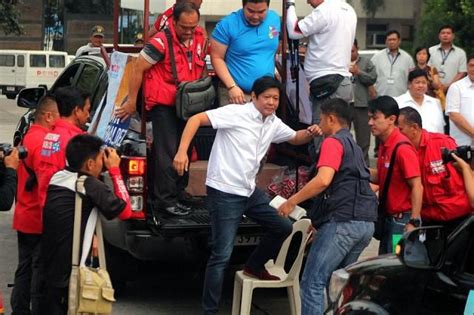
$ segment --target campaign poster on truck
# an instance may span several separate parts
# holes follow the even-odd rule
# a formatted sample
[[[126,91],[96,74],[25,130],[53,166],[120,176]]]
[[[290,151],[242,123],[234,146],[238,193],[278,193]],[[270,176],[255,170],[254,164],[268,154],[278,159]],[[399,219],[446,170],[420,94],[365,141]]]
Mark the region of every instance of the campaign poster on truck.
[[[127,54],[119,52],[114,52],[111,56],[111,63],[108,75],[109,84],[106,96],[106,104],[102,111],[97,111],[95,114],[88,132],[94,134],[103,139],[106,145],[113,147],[118,147],[126,134],[130,124],[130,118],[123,121],[113,115],[115,108],[120,107],[127,100],[129,80],[132,69],[132,61],[136,58]]]

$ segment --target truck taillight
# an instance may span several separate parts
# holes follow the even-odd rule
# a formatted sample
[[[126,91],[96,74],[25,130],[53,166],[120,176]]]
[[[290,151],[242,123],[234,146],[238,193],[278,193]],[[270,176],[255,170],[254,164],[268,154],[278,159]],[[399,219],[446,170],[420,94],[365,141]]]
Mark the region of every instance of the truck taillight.
[[[141,195],[134,195],[130,196],[130,199],[132,211],[142,211],[143,209],[143,196]]]
[[[144,158],[130,158],[128,162],[128,175],[143,175],[145,172],[145,163],[146,163]]]
[[[127,189],[129,192],[138,193],[142,193],[144,188],[144,178],[141,176],[132,176],[128,178],[126,183]]]

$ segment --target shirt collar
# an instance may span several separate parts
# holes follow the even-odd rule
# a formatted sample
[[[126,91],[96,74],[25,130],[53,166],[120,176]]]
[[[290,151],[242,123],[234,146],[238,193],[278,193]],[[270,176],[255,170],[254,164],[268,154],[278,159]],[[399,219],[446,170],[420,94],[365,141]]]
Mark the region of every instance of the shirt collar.
[[[422,128],[422,132],[419,147],[426,147],[428,143],[430,138],[429,133],[427,130],[423,129]]]
[[[387,48],[385,49],[388,56],[392,55],[391,54],[389,49]],[[400,55],[400,49],[397,50],[397,55]]]
[[[397,139],[401,133],[398,127],[395,127],[394,129],[387,139],[387,140],[383,145],[385,148],[386,150],[386,148],[394,145],[397,140]]]
[[[55,128],[60,127],[70,130],[78,132],[83,132],[82,129],[66,120],[62,118],[59,118],[55,123]]]
[[[441,47],[441,43],[440,43],[436,46],[438,51],[439,49],[440,51],[443,50],[442,45]],[[451,44],[450,52],[452,50],[454,51],[457,47],[453,44]]]
[[[250,106],[252,118],[257,120],[263,123],[272,122],[275,118],[275,114],[273,114],[269,116],[263,122],[263,117],[262,115],[257,109],[254,103],[252,102],[250,102],[246,104]]]

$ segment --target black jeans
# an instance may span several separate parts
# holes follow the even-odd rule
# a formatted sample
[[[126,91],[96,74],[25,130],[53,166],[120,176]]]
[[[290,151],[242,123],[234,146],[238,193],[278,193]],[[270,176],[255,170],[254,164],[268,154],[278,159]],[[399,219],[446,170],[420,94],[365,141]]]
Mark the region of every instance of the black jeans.
[[[40,246],[41,234],[29,234],[18,232],[18,265],[15,273],[14,286],[11,297],[11,302],[12,310],[14,315],[32,314],[35,315],[40,313],[39,308],[39,303],[41,299],[40,288],[39,258],[40,254]],[[30,302],[31,304],[31,311],[30,308]]]
[[[183,176],[179,176],[173,167],[173,160],[176,154],[186,122],[177,118],[175,106],[163,106],[159,105],[152,108],[150,113],[153,129],[153,147],[151,159],[147,159],[151,165],[153,170],[151,176],[152,185],[151,194],[154,206],[160,208],[174,206],[178,200],[179,195],[183,193],[188,183],[189,176],[187,171]],[[188,153],[189,161],[191,158],[192,146],[191,144]]]
[[[44,302],[43,300],[41,310],[41,315],[66,315],[68,307],[68,288],[58,288],[50,286],[46,286],[46,290]]]

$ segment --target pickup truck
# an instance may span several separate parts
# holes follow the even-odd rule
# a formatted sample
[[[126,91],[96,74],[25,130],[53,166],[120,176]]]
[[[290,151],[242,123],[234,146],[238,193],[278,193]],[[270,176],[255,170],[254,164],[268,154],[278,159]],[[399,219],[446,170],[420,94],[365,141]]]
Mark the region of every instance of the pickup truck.
[[[106,253],[113,259],[108,259],[108,268],[114,278],[118,279],[119,273],[131,275],[126,269],[131,266],[130,258],[142,261],[191,261],[194,266],[203,265],[195,262],[204,262],[207,257],[210,231],[209,219],[207,210],[202,207],[196,209],[189,215],[182,217],[173,217],[162,215],[158,215],[157,225],[152,228],[146,223],[146,213],[150,208],[150,204],[146,198],[147,169],[146,165],[147,145],[141,130],[135,131],[129,130],[121,145],[118,149],[122,156],[121,167],[123,176],[132,200],[133,218],[127,221],[115,220],[110,221],[104,220],[104,236],[107,246]],[[89,92],[91,96],[91,117],[106,104],[104,96],[107,92],[108,82],[107,66],[103,58],[91,55],[85,55],[74,59],[59,76],[48,92],[54,93],[57,88],[72,85]],[[233,263],[242,263],[257,243],[262,232],[261,226],[247,218],[243,217],[239,228],[234,250]],[[32,121],[34,108],[39,98],[47,92],[44,87],[23,89],[18,96],[17,105],[29,109],[19,122],[14,137],[15,145],[19,143]],[[208,137],[209,130],[203,133]],[[193,165],[191,165],[191,175],[193,171]]]

